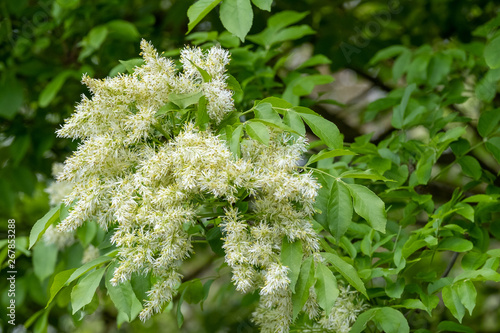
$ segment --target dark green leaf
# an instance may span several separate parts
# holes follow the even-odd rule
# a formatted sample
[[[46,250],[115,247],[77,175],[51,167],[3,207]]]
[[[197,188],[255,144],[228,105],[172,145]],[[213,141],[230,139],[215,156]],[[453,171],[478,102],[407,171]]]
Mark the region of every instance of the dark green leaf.
[[[500,162],[500,137],[494,137],[487,140],[486,145],[487,150],[491,152],[499,164]]]
[[[381,61],[384,60],[395,57],[395,56],[400,54],[405,50],[407,50],[407,48],[403,46],[399,45],[394,45],[389,47],[388,47],[377,52],[370,60],[368,64],[370,66],[372,66]]]
[[[139,67],[143,65],[144,64],[144,60],[141,58],[132,58],[134,59],[124,60],[119,60],[119,61],[126,69],[130,74],[134,73],[136,67]]]
[[[474,179],[477,180],[481,177],[482,173],[482,169],[479,163],[474,157],[466,155],[466,156],[461,157],[458,161],[465,175],[469,176]]]
[[[126,315],[129,321],[133,320],[138,313],[137,309],[142,309],[142,304],[137,298],[135,294],[131,285],[130,281],[126,281],[119,283],[115,286],[112,285],[110,281],[113,277],[114,271],[120,265],[116,262],[109,266],[106,272],[105,281],[106,286],[108,294],[118,310]]]
[[[468,327],[461,324],[449,321],[443,321],[441,322],[440,322],[437,328],[439,333],[440,332],[452,332],[471,333],[476,332],[472,329]]]
[[[19,81],[14,78],[8,78],[0,84],[0,116],[8,119],[12,119],[15,115],[21,106],[23,102],[24,95],[23,88]]]
[[[195,125],[199,127],[202,131],[206,130],[208,124],[210,120],[207,110],[207,102],[205,96],[201,96],[199,100],[197,112],[196,117],[196,121]]]
[[[334,157],[350,155],[355,155],[357,154],[353,152],[348,150],[342,149],[335,149],[333,150],[324,150],[317,154],[313,154],[309,159],[306,165],[309,165],[321,160]]]

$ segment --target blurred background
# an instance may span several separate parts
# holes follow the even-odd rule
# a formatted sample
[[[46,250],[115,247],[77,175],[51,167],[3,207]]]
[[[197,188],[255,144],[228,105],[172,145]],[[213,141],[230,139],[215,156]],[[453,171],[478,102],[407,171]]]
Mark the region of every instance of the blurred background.
[[[475,29],[496,17],[500,9],[499,1],[489,0],[338,1],[334,0],[278,0],[273,2],[271,13],[254,9],[254,22],[245,45],[223,30],[216,7],[187,37],[187,10],[193,0],[1,0],[0,5],[0,216],[0,259],[5,269],[7,219],[16,219],[17,249],[20,255],[17,261],[17,323],[23,323],[46,304],[48,277],[34,270],[26,239],[33,224],[50,209],[50,200],[46,189],[53,181],[53,165],[64,161],[79,143],[56,137],[54,132],[73,111],[82,94],[89,94],[80,82],[83,72],[95,78],[105,78],[126,70],[126,66],[118,61],[138,58],[140,38],[148,39],[161,51],[174,58],[183,45],[218,43],[234,51],[230,71],[241,83],[253,72],[271,79],[255,82],[255,89],[262,89],[264,96],[283,90],[294,79],[291,73],[312,56],[322,54],[313,65],[311,71],[335,77],[334,82],[303,94],[315,99],[319,96],[328,102],[314,105],[314,110],[336,123],[348,143],[360,135],[374,132],[374,139],[381,138],[390,127],[390,118],[368,116],[363,111],[369,103],[384,96],[399,83],[390,79],[389,69],[369,67],[369,61],[377,51],[392,45],[402,45],[413,50],[427,44],[438,49],[450,44],[460,45],[468,53],[482,53],[481,45],[476,42]],[[230,283],[227,272],[208,271],[202,255],[187,265],[185,274],[203,278],[217,274],[226,276],[207,300],[203,312],[196,306],[183,305],[184,321],[182,332],[254,332],[255,328],[249,319],[256,295],[239,296]],[[145,324],[136,321],[131,324],[126,323],[117,328],[116,311],[111,304],[102,304],[101,308],[76,325],[67,312],[54,308],[47,320],[53,332],[178,332],[174,311],[163,314]],[[273,46],[280,55],[248,63],[242,50],[259,50],[258,40],[250,37],[264,30],[269,16],[285,10],[307,12],[300,24],[307,25],[315,31]],[[497,311],[500,301],[497,288],[485,287],[478,301],[477,324],[482,331],[496,332],[500,330]],[[257,94],[253,94],[252,85],[246,85],[242,96],[235,99],[239,107],[250,105]],[[7,284],[2,274],[0,320],[6,329],[5,310],[8,300],[6,293]],[[496,164],[483,160],[481,165],[496,174]],[[83,256],[82,249],[75,246],[69,255],[79,258]],[[199,254],[206,250],[201,246],[195,250]],[[465,69],[474,74],[475,66]],[[491,104],[498,106],[500,102],[492,99]],[[23,327],[17,327],[15,332],[23,332]]]

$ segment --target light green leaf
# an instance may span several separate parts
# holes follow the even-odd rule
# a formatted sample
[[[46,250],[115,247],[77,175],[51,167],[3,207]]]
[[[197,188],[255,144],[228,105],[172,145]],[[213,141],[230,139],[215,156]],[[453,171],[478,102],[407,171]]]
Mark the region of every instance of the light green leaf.
[[[460,298],[461,302],[469,312],[471,316],[474,308],[475,308],[476,302],[477,292],[475,287],[471,280],[465,280],[457,283],[453,285],[453,289],[455,289]]]
[[[483,138],[486,137],[493,132],[493,131],[498,125],[500,121],[500,108],[494,110],[485,112],[482,113],[478,121],[477,129],[479,133]]]
[[[93,268],[107,262],[111,261],[113,258],[106,256],[101,256],[87,263],[76,269],[68,279],[66,283],[66,285],[68,285],[73,281]]]
[[[391,123],[394,127],[399,129],[403,128],[403,126],[405,118],[405,112],[411,95],[416,89],[416,84],[414,83],[409,85],[405,88],[405,89],[401,102],[398,106],[394,107],[393,111],[393,115]]]
[[[117,37],[119,39],[127,41],[135,41],[139,39],[140,35],[136,27],[133,23],[123,20],[113,20],[105,24],[106,25],[111,36]]]
[[[252,0],[252,3],[256,6],[262,10],[270,11],[273,0]]]
[[[384,60],[395,57],[395,56],[400,54],[405,50],[407,50],[407,48],[403,46],[399,45],[395,45],[388,47],[381,50],[376,53],[370,60],[368,64],[370,66],[372,66],[381,61]]]
[[[42,91],[39,96],[39,106],[43,108],[49,105],[60,90],[64,84],[68,77],[74,75],[74,71],[66,70],[59,74],[51,81],[45,87]]]
[[[199,100],[198,105],[196,116],[196,121],[195,126],[199,127],[202,131],[207,129],[207,125],[210,120],[210,118],[207,111],[207,102],[205,96],[201,96]]]
[[[297,112],[308,125],[310,127],[314,134],[318,136],[326,145],[332,149],[342,149],[342,138],[338,129],[336,125],[329,121],[325,119],[313,111],[307,108],[301,107],[294,107],[293,110]]]
[[[309,295],[309,288],[313,285],[314,281],[314,263],[311,256],[302,263],[299,276],[297,283],[295,287],[295,292],[292,296],[293,310],[293,314],[292,318],[295,319],[303,307],[306,302]]]
[[[281,118],[277,112],[273,109],[273,107],[271,103],[264,102],[260,102],[256,107],[255,105],[254,111],[256,118],[268,121],[272,123],[281,125],[283,123]]]
[[[360,314],[356,319],[355,323],[351,326],[350,333],[360,333],[364,332],[365,329],[367,324],[374,318],[379,309],[377,308],[372,308]]]
[[[442,242],[439,243],[438,248],[440,250],[447,250],[457,252],[465,252],[469,251],[473,248],[473,244],[471,241],[461,238],[453,237],[452,237],[444,239]]]
[[[409,333],[410,329],[407,320],[400,311],[394,309],[389,307],[384,307],[379,309],[375,314],[374,321],[381,325],[383,331],[387,333]]]
[[[499,164],[500,162],[500,137],[495,137],[488,139],[488,140],[485,145],[486,145],[487,150],[491,152]]]
[[[343,173],[338,177],[341,178],[347,178],[366,179],[376,180],[389,181],[393,181],[380,175],[372,170],[368,169],[369,170],[361,171],[353,170],[347,171]]]
[[[283,265],[289,267],[288,275],[290,282],[290,287],[293,293],[295,292],[295,288],[297,281],[299,277],[301,267],[303,254],[302,249],[302,244],[300,240],[297,240],[291,243],[288,240],[285,236],[282,243],[281,257],[281,261]]]
[[[76,269],[76,268],[66,270],[62,271],[57,274],[56,274],[50,287],[49,294],[50,292],[50,297],[46,307],[47,308],[59,291],[65,286],[67,281]]]
[[[128,317],[128,321],[132,321],[137,314],[136,308],[140,307],[142,310],[142,304],[137,298],[131,285],[130,281],[125,281],[114,286],[112,285],[110,281],[113,277],[114,271],[119,264],[115,262],[107,268],[105,279],[105,283],[108,293],[108,294],[118,310],[123,313]]]
[[[42,282],[53,273],[56,265],[58,250],[56,244],[47,244],[44,242],[40,242],[35,246],[33,248],[32,255],[33,269],[35,274],[39,279]]]
[[[277,108],[285,109],[289,109],[293,107],[293,105],[283,99],[276,97],[268,97],[258,102],[258,104],[268,103],[272,105],[272,107]]]
[[[474,157],[466,155],[466,156],[461,157],[458,161],[465,175],[469,176],[475,180],[479,180],[482,174],[482,169],[478,161]]]
[[[355,212],[362,217],[376,230],[385,233],[385,229],[387,220],[386,215],[384,202],[374,193],[365,186],[354,184],[346,184],[353,198]]]
[[[321,54],[317,54],[308,59],[300,65],[297,69],[298,70],[310,67],[312,67],[325,64],[331,64],[331,60],[327,57]]]
[[[336,149],[332,150],[323,150],[319,153],[317,154],[313,154],[309,159],[306,165],[306,166],[321,160],[334,157],[350,155],[355,155],[357,154],[353,152],[348,150],[342,149]]]
[[[203,95],[203,91],[198,91],[196,92],[180,94],[171,93],[168,97],[169,101],[175,104],[181,108],[182,109],[184,109],[191,105],[198,103],[200,99]]]
[[[265,145],[268,145],[270,137],[268,128],[264,124],[257,122],[248,121],[247,123],[246,121],[245,129],[248,135],[253,139]]]
[[[229,141],[229,146],[232,153],[235,158],[239,158],[241,154],[241,152],[240,141],[243,134],[243,125],[238,125],[232,132]]]
[[[36,222],[31,230],[29,240],[30,238],[30,242],[29,249],[34,245],[43,234],[48,227],[55,222],[59,218],[61,205],[58,205],[50,210],[47,214]]]
[[[450,71],[452,62],[452,56],[441,53],[438,53],[431,58],[427,70],[427,78],[428,76],[427,82],[429,86],[434,87],[440,83],[446,78]]]
[[[393,80],[396,82],[400,79],[402,75],[408,71],[410,65],[412,54],[410,50],[405,49],[397,58],[394,63],[392,70],[392,72]]]
[[[322,263],[318,263],[316,269],[316,283],[314,287],[317,297],[318,303],[325,311],[328,317],[334,305],[339,294],[339,291],[337,285],[337,281],[334,275],[329,268]]]
[[[199,0],[190,6],[187,12],[187,15],[189,19],[188,30],[186,34],[190,33],[193,28],[213,9],[223,0]]]
[[[136,67],[139,67],[143,65],[144,63],[144,59],[140,58],[131,58],[133,59],[125,60],[119,60],[119,61],[126,69],[130,74],[134,73]]]
[[[244,41],[246,36],[250,30],[253,20],[253,12],[250,0],[223,0],[221,4],[220,11],[220,18],[223,25],[228,31],[240,38],[242,42]]]
[[[497,36],[497,37],[488,42],[484,49],[484,56],[486,63],[491,69],[495,69],[500,67],[500,36]]]
[[[343,260],[335,254],[331,253],[326,253],[322,252],[321,255],[332,265],[334,269],[340,273],[348,282],[350,284],[357,290],[368,298],[364,284],[360,278],[357,272],[354,267]]]
[[[299,134],[301,136],[305,136],[306,131],[305,126],[303,122],[301,117],[298,114],[298,113],[292,110],[287,110],[284,115],[283,122],[289,127]]]
[[[199,66],[189,59],[188,59],[191,64],[197,69],[202,77],[204,83],[205,82],[211,82],[212,78],[208,72]]]
[[[81,279],[73,288],[71,294],[72,314],[74,314],[80,309],[84,306],[91,302],[93,296],[104,274],[106,268],[102,268],[92,272],[86,276]]]
[[[310,13],[308,12],[303,12],[301,13],[293,11],[282,11],[272,16],[268,21],[268,26],[277,30],[281,29],[297,22],[301,20]]]
[[[442,295],[443,301],[445,305],[450,311],[455,318],[461,323],[465,313],[465,309],[460,300],[460,297],[452,287],[448,285],[442,289]]]

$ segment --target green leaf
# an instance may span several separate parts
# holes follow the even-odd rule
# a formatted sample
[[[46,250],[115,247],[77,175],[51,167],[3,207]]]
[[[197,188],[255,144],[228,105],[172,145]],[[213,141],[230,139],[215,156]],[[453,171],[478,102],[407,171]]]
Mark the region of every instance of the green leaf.
[[[301,25],[297,26],[294,26],[283,29],[274,34],[272,34],[269,42],[266,46],[272,46],[272,45],[286,41],[296,40],[308,35],[312,35],[316,33],[310,26],[306,25]],[[324,77],[330,77],[329,82],[324,83],[329,83],[333,81],[333,77],[327,75]],[[323,82],[318,84],[324,84]],[[310,75],[313,76],[315,75]]]
[[[321,54],[316,54],[301,64],[297,69],[298,70],[310,67],[312,67],[325,64],[331,64],[331,60],[327,57]]]
[[[323,150],[319,153],[317,154],[313,154],[309,159],[306,165],[306,166],[314,163],[324,159],[341,156],[351,155],[355,155],[357,154],[353,152],[348,150],[342,149],[335,149],[333,150]]]
[[[212,78],[208,72],[199,66],[189,59],[188,59],[191,64],[197,69],[202,77],[204,83],[205,82],[211,82]]]
[[[34,245],[43,234],[48,227],[55,222],[59,218],[61,205],[58,205],[50,210],[45,216],[40,219],[36,222],[31,230],[29,240],[30,238],[29,249]]]
[[[262,10],[271,11],[271,7],[273,0],[252,0],[252,3],[256,6]]]
[[[470,333],[474,333],[476,332],[472,329],[468,327],[461,324],[449,321],[442,321],[442,323],[441,321],[437,327],[439,333],[440,332],[453,332]]]
[[[187,12],[187,15],[189,19],[188,30],[185,34],[189,34],[194,27],[213,9],[223,0],[199,0],[190,6]]]
[[[136,317],[138,313],[137,309],[142,309],[142,304],[137,298],[131,285],[130,281],[125,281],[113,286],[110,281],[113,277],[114,272],[115,268],[119,265],[117,261],[111,265],[107,268],[105,279],[105,283],[108,293],[108,294],[118,310],[126,315],[129,321],[131,321]]]
[[[74,314],[80,309],[87,304],[91,302],[93,296],[103,276],[105,271],[105,267],[92,272],[86,276],[81,279],[73,288],[71,294],[72,314]]]
[[[293,11],[282,11],[272,16],[268,21],[268,26],[277,30],[281,29],[288,26],[300,21],[310,13],[304,12],[301,13]]]
[[[452,237],[444,239],[442,242],[439,243],[438,248],[440,250],[447,250],[457,252],[465,252],[469,251],[473,248],[473,244],[471,241],[461,238],[453,237]]]
[[[387,220],[386,215],[384,202],[374,193],[365,186],[354,184],[346,184],[353,198],[355,212],[362,217],[376,230],[385,233],[385,229]]]
[[[222,249],[223,243],[222,238],[223,236],[220,227],[215,227],[211,229],[206,233],[206,237],[209,244],[212,250],[216,255],[220,256],[224,256],[225,254],[223,247]]]
[[[191,105],[198,103],[200,99],[203,95],[203,91],[197,91],[195,92],[180,94],[171,93],[168,97],[169,101],[175,104],[181,108],[182,109],[184,109]]]
[[[265,145],[268,145],[270,137],[268,128],[264,124],[257,122],[248,121],[247,123],[246,121],[245,129],[248,135],[253,139]]]
[[[306,132],[306,130],[303,122],[301,117],[300,117],[298,113],[292,110],[287,110],[284,115],[283,122],[289,127],[299,134],[301,136],[305,136]]]
[[[307,124],[311,129],[315,135],[319,137],[326,145],[332,149],[342,149],[342,138],[338,129],[336,125],[329,121],[325,119],[313,111],[309,109],[302,107],[294,107],[293,110],[297,112]]]
[[[484,56],[486,63],[491,69],[495,69],[500,67],[500,36],[497,36],[497,37],[489,41],[487,45],[485,46],[484,51]]]
[[[471,316],[474,308],[475,308],[476,302],[477,292],[475,287],[471,280],[465,280],[457,283],[453,285],[453,288],[456,289],[457,293],[459,296],[461,302],[468,311]]]
[[[50,295],[49,300],[46,307],[47,308],[59,291],[65,286],[67,281],[76,269],[76,268],[66,270],[62,271],[55,275],[55,276],[50,287],[49,293]]]
[[[32,255],[33,269],[35,274],[41,282],[43,281],[53,273],[56,265],[58,250],[56,244],[47,244],[44,242],[40,242],[33,248]]]
[[[295,288],[297,281],[299,277],[301,267],[303,254],[302,249],[302,244],[300,240],[290,243],[285,236],[282,242],[281,261],[283,265],[289,267],[288,276],[290,280],[290,287],[293,293],[295,292]]]
[[[283,123],[281,118],[279,114],[274,110],[272,104],[270,103],[264,102],[260,102],[256,107],[255,105],[254,111],[256,118],[268,121],[272,123],[280,125]]]
[[[243,42],[250,29],[252,25],[253,17],[253,12],[250,0],[223,0],[221,4],[220,11],[220,18],[223,25],[228,31],[240,38],[241,41]]]
[[[309,294],[309,288],[313,285],[314,281],[314,263],[311,255],[303,262],[301,267],[300,272],[297,283],[295,287],[295,292],[292,296],[293,310],[293,314],[292,319],[294,320],[302,309],[308,298]]]
[[[486,145],[487,150],[493,154],[493,155],[499,164],[500,162],[500,137],[495,137],[488,139],[488,140],[485,145]]]
[[[204,290],[203,285],[200,280],[201,279],[196,278],[195,279],[188,281],[187,284],[186,288],[184,290],[184,299],[187,303],[191,304],[195,304],[198,303],[203,300],[204,294]]]
[[[314,287],[317,297],[318,303],[325,311],[328,317],[334,305],[339,294],[339,291],[337,285],[337,281],[334,275],[329,268],[322,263],[318,263],[316,269],[316,283]]]
[[[378,323],[382,328],[383,331],[387,333],[409,333],[410,329],[407,320],[400,311],[394,309],[389,307],[384,307],[379,309],[375,314],[374,321]]]
[[[351,195],[349,190],[343,182],[337,181],[333,181],[331,185],[330,193],[325,211],[321,215],[325,214],[325,218],[327,222],[330,233],[338,240],[344,235],[352,221],[353,207]]]
[[[134,59],[124,60],[119,60],[119,61],[126,69],[130,74],[134,73],[136,67],[139,67],[143,65],[144,63],[144,59],[140,58],[132,58]]]
[[[67,285],[79,277],[95,267],[104,263],[111,261],[113,258],[106,256],[101,256],[83,265],[75,270],[69,278],[66,283]]]
[[[477,129],[479,133],[483,138],[486,137],[493,132],[493,131],[498,125],[500,121],[500,108],[494,110],[485,112],[482,113],[478,121]]]
[[[461,157],[458,161],[465,175],[469,176],[475,180],[479,180],[482,174],[482,169],[478,161],[474,157],[466,155],[466,156]]]
[[[351,326],[350,333],[362,333],[366,327],[367,323],[371,321],[375,316],[378,311],[378,308],[372,308],[360,314],[356,319],[355,323]]]
[[[395,57],[395,56],[400,54],[405,50],[407,50],[407,48],[403,46],[399,45],[395,45],[388,47],[381,50],[376,53],[370,60],[368,64],[370,66],[372,66],[377,63],[384,60]]]
[[[199,100],[198,107],[196,115],[196,121],[195,126],[199,127],[202,131],[206,130],[208,124],[210,120],[210,118],[207,111],[207,102],[205,96],[201,96]]]
[[[445,305],[450,311],[455,318],[461,323],[465,313],[465,309],[461,302],[458,294],[456,293],[455,289],[448,285],[442,289],[442,295],[443,301]]]
[[[0,117],[3,117],[7,119],[13,119],[16,114],[20,108],[23,102],[24,96],[24,92],[23,87],[20,82],[16,79],[12,77],[4,80],[0,85]]]
[[[232,132],[229,141],[229,146],[232,153],[235,158],[240,158],[241,154],[241,152],[240,141],[243,134],[243,125],[238,125]]]
[[[410,65],[412,54],[410,50],[404,50],[397,58],[395,61],[392,69],[393,79],[396,82],[400,79],[402,75],[408,71]]]
[[[293,86],[292,91],[294,95],[299,96],[305,96],[311,94],[315,87],[319,85],[322,85],[330,83],[334,81],[333,77],[329,75],[321,75],[317,74],[315,75],[311,75],[299,78]],[[293,28],[288,28],[291,29]]]
[[[405,112],[411,95],[416,89],[416,84],[414,83],[409,85],[405,88],[405,89],[401,102],[398,106],[394,107],[393,111],[393,115],[391,123],[394,127],[399,129],[403,128],[403,126],[405,118]]]
[[[122,40],[129,41],[135,41],[139,39],[140,35],[136,27],[133,23],[123,20],[113,20],[107,23],[106,24],[111,37],[115,37]]]
[[[293,107],[294,106],[290,103],[281,98],[275,97],[268,97],[258,102],[258,104],[268,103],[272,105],[272,107],[285,109],[289,109]]]
[[[42,91],[39,96],[39,106],[43,108],[47,107],[49,105],[60,90],[68,77],[74,74],[74,72],[70,70],[66,70],[56,76]]]
[[[427,70],[427,84],[432,87],[434,87],[446,79],[450,71],[452,62],[452,57],[448,55],[442,53],[438,53],[430,59],[429,64]]]
[[[380,175],[372,170],[368,169],[369,170],[361,171],[353,170],[347,171],[341,174],[340,174],[339,178],[346,178],[365,179],[376,180],[389,181],[393,181],[389,179]]]
[[[351,285],[357,290],[368,298],[365,286],[363,283],[354,267],[343,260],[335,254],[331,253],[326,253],[322,252],[321,254],[325,260],[332,264],[333,268],[343,276],[347,281]]]

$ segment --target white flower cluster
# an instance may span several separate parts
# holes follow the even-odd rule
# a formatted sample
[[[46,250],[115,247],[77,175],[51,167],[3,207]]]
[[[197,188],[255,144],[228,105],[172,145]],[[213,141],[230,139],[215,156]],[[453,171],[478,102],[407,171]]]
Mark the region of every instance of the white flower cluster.
[[[152,272],[157,282],[148,293],[140,319],[145,320],[162,310],[175,294],[182,278],[177,268],[192,252],[191,238],[185,230],[199,222],[196,211],[207,200],[217,200],[226,206],[221,225],[224,235],[225,260],[233,271],[233,281],[239,291],[260,290],[261,301],[254,318],[264,332],[286,332],[291,323],[292,307],[287,268],[279,262],[283,237],[290,241],[301,240],[304,252],[309,255],[319,250],[318,240],[310,222],[318,186],[310,174],[300,174],[295,167],[305,149],[305,141],[274,131],[267,146],[250,139],[244,141],[241,148],[242,158],[234,158],[226,143],[210,129],[201,132],[190,122],[182,121],[181,115],[173,115],[174,120],[155,116],[159,109],[169,101],[169,95],[201,91],[207,100],[207,110],[213,126],[217,125],[226,113],[234,109],[230,91],[226,85],[225,67],[229,61],[229,54],[216,46],[205,52],[197,48],[185,48],[181,53],[182,73],[177,73],[172,61],[159,56],[150,43],[143,41],[141,45],[145,63],[132,74],[98,81],[85,77],[83,81],[94,95],[89,99],[84,96],[75,113],[58,132],[60,136],[83,139],[73,157],[68,158],[59,180],[74,182],[73,192],[64,199],[67,204],[74,203],[69,216],[57,226],[62,231],[74,230],[87,220],[94,219],[104,228],[116,226],[112,240],[119,249],[120,266],[115,270],[112,283],[116,284],[128,280],[133,273]],[[248,201],[248,212],[239,212],[235,205],[242,200]],[[208,82],[203,82],[199,67],[213,78]],[[162,133],[170,133],[172,138],[165,137]]]
[[[359,314],[367,309],[369,305],[365,304],[358,296],[360,294],[356,291],[351,291],[349,286],[345,287],[339,283],[338,287],[340,292],[333,308],[327,317],[324,311],[321,318],[318,322],[319,326],[328,332],[343,333],[348,333],[356,320]]]

